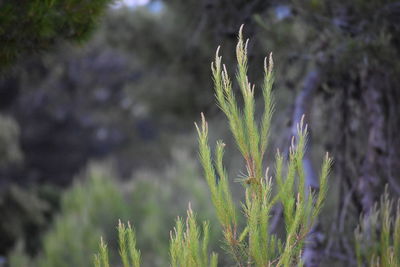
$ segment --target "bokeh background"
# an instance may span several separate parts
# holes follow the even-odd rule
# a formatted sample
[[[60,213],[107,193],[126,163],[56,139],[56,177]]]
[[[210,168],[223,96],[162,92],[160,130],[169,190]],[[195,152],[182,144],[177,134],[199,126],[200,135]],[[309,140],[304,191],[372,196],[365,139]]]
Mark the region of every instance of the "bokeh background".
[[[307,158],[310,173],[317,173],[325,151],[329,151],[335,160],[327,202],[321,216],[319,253],[323,256],[323,266],[355,265],[352,235],[360,214],[369,210],[379,198],[388,183],[391,196],[398,198],[400,191],[400,2],[393,0],[299,0],[138,0],[120,1],[102,0],[4,1],[0,2],[0,266],[90,266],[101,235],[109,242],[112,260],[117,257],[116,228],[118,220],[131,221],[135,227],[145,266],[167,266],[169,233],[177,216],[184,216],[189,201],[200,219],[212,221],[212,248],[220,253],[221,266],[231,264],[219,247],[221,242],[218,225],[197,158],[196,135],[193,122],[198,121],[200,112],[205,112],[210,124],[211,143],[221,138],[227,143],[226,165],[232,181],[238,177],[244,166],[228,129],[226,120],[215,104],[210,66],[218,44],[230,74],[235,75],[235,47],[239,26],[245,23],[244,36],[249,39],[249,77],[257,85],[262,84],[263,58],[273,51],[276,80],[273,91],[276,105],[271,134],[271,144],[265,161],[272,164],[275,150],[287,151],[295,124],[303,113],[311,130]],[[237,203],[243,198],[239,184],[231,182]],[[260,90],[256,90],[257,104],[261,104]]]

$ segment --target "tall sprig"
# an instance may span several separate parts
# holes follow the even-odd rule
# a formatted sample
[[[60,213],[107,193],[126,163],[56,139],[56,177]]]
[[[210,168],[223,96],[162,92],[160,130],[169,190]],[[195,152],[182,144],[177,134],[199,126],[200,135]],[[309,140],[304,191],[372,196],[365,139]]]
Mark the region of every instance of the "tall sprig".
[[[236,77],[243,101],[243,108],[239,107],[226,66],[222,62],[218,47],[214,61],[211,65],[214,83],[215,94],[218,105],[227,117],[229,126],[239,150],[245,161],[246,174],[242,181],[245,189],[245,200],[242,204],[243,213],[246,219],[246,227],[241,231],[237,227],[236,209],[233,203],[229,187],[227,173],[223,166],[223,155],[225,144],[221,141],[217,141],[215,150],[214,161],[208,142],[208,125],[203,114],[200,127],[196,124],[199,140],[199,151],[200,159],[211,193],[211,197],[221,224],[224,230],[225,240],[229,248],[229,252],[233,255],[239,266],[291,266],[295,264],[301,264],[301,254],[305,239],[321,209],[327,190],[327,178],[332,162],[327,153],[324,160],[320,177],[320,192],[312,192],[305,187],[305,174],[303,164],[303,159],[307,138],[307,127],[303,117],[297,126],[297,140],[293,139],[287,162],[278,151],[276,158],[275,180],[277,184],[277,194],[272,197],[272,183],[273,179],[268,173],[268,168],[263,167],[264,155],[267,148],[273,109],[272,87],[274,79],[272,53],[264,61],[264,78],[262,88],[264,108],[260,124],[255,121],[255,100],[254,96],[255,86],[250,83],[247,75],[248,67],[247,48],[249,40],[243,41],[243,25],[239,31],[238,43],[236,49],[237,66]],[[270,232],[269,220],[273,206],[279,203],[283,208],[286,230],[286,235],[282,241],[276,235]]]
[[[196,222],[195,216],[189,204],[189,206],[187,213],[186,224],[182,219],[178,217],[175,228],[170,234],[170,249],[171,267],[184,267],[188,266],[199,267],[216,267],[218,258],[216,253],[212,253],[210,257],[208,254],[209,232],[209,222],[203,222],[202,233],[203,237],[201,239],[201,232]]]

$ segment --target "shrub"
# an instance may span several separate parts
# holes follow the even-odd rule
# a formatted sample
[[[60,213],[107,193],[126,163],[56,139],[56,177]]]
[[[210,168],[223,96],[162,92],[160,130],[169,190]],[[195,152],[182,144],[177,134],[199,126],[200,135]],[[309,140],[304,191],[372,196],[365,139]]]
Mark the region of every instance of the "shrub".
[[[369,213],[361,216],[359,224],[355,231],[355,248],[358,266],[400,266],[400,202],[397,202],[395,216],[392,215],[394,206],[392,201],[389,197],[387,190],[386,190],[379,203],[376,203]]]
[[[151,172],[141,171],[135,174],[133,180],[122,184],[115,179],[116,175],[112,172],[107,164],[92,164],[62,197],[60,212],[44,238],[42,252],[34,261],[30,258],[30,266],[44,267],[49,266],[90,266],[92,262],[92,257],[86,257],[98,249],[98,236],[102,235],[109,244],[110,262],[113,263],[118,255],[118,239],[115,235],[115,224],[119,219],[123,221],[134,221],[136,229],[140,232],[137,242],[142,249],[142,266],[164,266],[168,263],[169,243],[168,231],[173,227],[177,213],[184,216],[187,205],[187,201],[191,200],[193,207],[200,210],[199,217],[202,219],[209,218],[211,223],[215,224],[217,220],[213,211],[211,202],[207,196],[207,186],[200,177],[195,160],[190,157],[186,151],[176,150],[173,154],[172,165],[159,172]],[[14,267],[25,266],[21,261],[23,257],[23,250],[17,248],[9,257],[10,265]],[[218,248],[217,244],[219,239],[218,228],[214,228],[210,233],[210,247]],[[188,200],[183,203],[176,201],[179,193],[179,200],[183,199]]]
[[[187,206],[186,202],[190,199],[193,207],[200,210],[199,219],[209,218],[212,224],[217,223],[211,202],[207,196],[207,186],[200,176],[195,162],[185,150],[174,150],[171,166],[164,169],[160,172],[141,171],[134,174],[135,178],[130,181],[122,183],[114,179],[116,175],[112,172],[107,164],[92,164],[62,197],[60,212],[44,237],[42,252],[34,259],[30,259],[24,252],[23,244],[19,244],[9,256],[8,260],[11,267],[25,267],[27,262],[31,266],[45,267],[50,266],[67,266],[86,267],[92,264],[93,259],[89,256],[98,248],[98,238],[101,234],[108,243],[109,259],[112,264],[118,256],[118,239],[115,233],[115,224],[118,220],[135,222],[135,227],[140,233],[137,242],[142,249],[142,266],[166,266],[168,262],[169,244],[169,238],[168,231],[173,227],[177,213],[184,216]],[[218,248],[219,228],[212,228],[209,235],[209,247]]]
[[[43,251],[37,261],[37,265],[41,267],[54,266],[62,267],[73,266],[88,266],[92,261],[86,256],[92,253],[97,246],[98,236],[103,234],[113,240],[111,244],[116,244],[116,240],[112,238],[114,225],[118,218],[128,219],[129,209],[116,183],[111,179],[112,175],[107,169],[99,166],[91,166],[85,175],[88,179],[85,181],[77,181],[74,185],[72,189],[63,196],[61,206],[61,212],[55,219],[54,225],[45,236],[43,242]]]
[[[214,157],[208,144],[208,126],[203,113],[201,125],[196,127],[199,138],[199,154],[205,177],[211,193],[211,199],[221,225],[226,249],[239,266],[290,266],[302,264],[301,257],[305,239],[321,209],[326,195],[328,175],[332,161],[327,154],[322,166],[319,193],[305,188],[305,175],[302,162],[307,138],[307,128],[302,119],[297,126],[298,134],[297,139],[293,138],[286,167],[286,174],[283,170],[285,160],[278,151],[276,155],[275,178],[278,193],[272,195],[272,179],[267,168],[263,167],[264,155],[266,150],[273,107],[271,93],[273,78],[272,65],[273,67],[272,55],[264,65],[265,75],[262,89],[265,106],[260,125],[256,124],[255,115],[254,86],[249,83],[247,75],[247,43],[243,40],[241,28],[236,51],[238,64],[236,76],[243,99],[243,111],[239,108],[226,67],[222,63],[217,49],[215,61],[211,64],[218,105],[228,118],[230,129],[245,162],[246,171],[240,180],[245,190],[245,199],[241,206],[246,222],[244,229],[239,229],[238,220],[238,212],[232,199],[226,170],[223,165],[223,157],[225,144],[221,141],[217,141]],[[208,230],[207,222],[203,228],[203,243],[191,209],[189,208],[185,232],[183,221],[178,218],[174,232],[171,236],[170,261],[172,266],[208,266],[208,261],[211,257],[210,265],[216,266],[216,255],[208,256],[206,243]],[[269,223],[272,208],[276,205],[282,205],[285,222],[285,235],[282,239],[270,232]],[[96,262],[96,267],[109,266],[104,243],[102,243]]]

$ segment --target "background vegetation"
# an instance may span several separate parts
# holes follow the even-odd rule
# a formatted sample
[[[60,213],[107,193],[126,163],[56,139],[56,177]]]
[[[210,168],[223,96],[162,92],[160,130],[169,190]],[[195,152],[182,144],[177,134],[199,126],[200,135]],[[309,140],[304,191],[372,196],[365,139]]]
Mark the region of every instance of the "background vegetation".
[[[317,266],[333,266],[356,265],[366,248],[357,254],[354,233],[361,214],[369,215],[388,183],[388,197],[396,201],[399,196],[400,144],[399,129],[400,121],[399,58],[400,4],[394,0],[356,1],[325,1],[163,0],[151,0],[145,5],[128,7],[107,1],[59,1],[4,1],[0,3],[0,253],[0,266],[10,263],[14,266],[64,266],[60,263],[85,267],[97,250],[98,236],[108,237],[111,261],[116,253],[116,228],[118,219],[134,221],[143,260],[149,266],[163,266],[168,260],[168,235],[177,215],[185,215],[189,200],[201,220],[210,219],[212,250],[217,252],[221,239],[209,198],[209,194],[198,171],[196,140],[193,123],[203,111],[212,130],[209,143],[215,143],[216,136],[224,139],[227,147],[234,148],[235,144],[215,104],[209,67],[217,46],[222,45],[222,55],[227,66],[234,66],[237,32],[241,24],[246,24],[244,35],[252,40],[248,46],[250,80],[259,85],[263,80],[262,58],[273,50],[275,62],[275,116],[271,123],[271,144],[266,152],[265,165],[272,165],[275,147],[287,152],[297,122],[304,113],[311,130],[304,165],[313,187],[323,151],[330,151],[335,161],[325,207],[315,228],[316,237],[310,251]],[[233,151],[224,157],[229,177],[237,177],[242,171],[242,159]],[[262,92],[255,92],[256,118],[261,115]],[[232,194],[236,203],[243,199],[239,183],[234,183]],[[231,264],[225,259],[219,254],[219,263]],[[275,218],[279,223],[281,216],[277,209]],[[60,248],[69,246],[68,255]],[[88,245],[83,248],[78,240],[82,240]],[[77,233],[76,224],[83,226]],[[239,93],[239,88],[234,86],[233,91]]]

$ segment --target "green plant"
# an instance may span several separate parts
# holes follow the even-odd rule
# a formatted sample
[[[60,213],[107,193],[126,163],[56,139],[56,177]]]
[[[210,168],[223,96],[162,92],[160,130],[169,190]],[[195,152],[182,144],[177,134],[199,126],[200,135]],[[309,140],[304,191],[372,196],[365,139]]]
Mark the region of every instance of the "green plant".
[[[140,252],[136,248],[136,238],[135,233],[129,223],[127,227],[119,220],[118,231],[119,251],[121,259],[124,267],[130,267],[128,266],[139,267],[140,265]],[[109,265],[107,246],[101,238],[100,249],[99,253],[95,257],[94,263],[96,267],[108,267]]]
[[[217,254],[212,253],[210,257],[208,255],[209,235],[209,222],[203,222],[202,233],[202,240],[201,237],[201,233],[196,221],[195,215],[189,206],[185,223],[180,217],[177,218],[175,227],[173,232],[170,233],[170,261],[172,267],[189,266],[208,267],[206,266],[217,267]],[[128,266],[139,267],[140,265],[140,252],[136,247],[136,237],[134,232],[129,223],[127,228],[120,222],[118,227],[118,231],[120,250],[120,256],[124,267],[130,267]],[[110,266],[107,247],[102,238],[99,247],[99,252],[95,255],[94,262],[94,267],[108,267]]]
[[[218,140],[216,146],[214,163],[208,143],[208,126],[203,114],[200,128],[196,125],[199,137],[200,157],[206,179],[210,188],[213,203],[216,209],[219,220],[222,226],[228,250],[239,266],[251,265],[262,266],[290,266],[301,263],[301,254],[305,239],[321,209],[326,195],[327,185],[327,178],[332,161],[327,154],[323,163],[320,179],[320,189],[318,193],[313,192],[305,187],[305,176],[302,162],[307,138],[307,127],[302,120],[297,126],[298,140],[292,139],[287,165],[286,180],[283,172],[284,158],[278,151],[276,155],[275,178],[277,185],[277,193],[272,196],[272,178],[269,174],[269,168],[263,168],[264,154],[267,148],[269,131],[273,107],[271,93],[273,81],[273,65],[272,56],[265,60],[264,68],[265,74],[262,89],[264,101],[264,110],[260,126],[256,124],[255,117],[254,86],[249,83],[247,75],[247,47],[248,41],[243,40],[241,28],[236,53],[238,64],[236,76],[243,99],[243,111],[239,108],[232,88],[232,84],[225,66],[221,64],[221,58],[217,51],[215,61],[212,66],[216,97],[219,106],[228,118],[230,128],[239,149],[245,161],[246,172],[241,179],[246,195],[245,201],[242,205],[243,212],[246,218],[246,225],[242,231],[238,230],[237,217],[237,212],[230,193],[227,174],[223,166],[224,143]],[[272,207],[278,203],[282,204],[284,213],[286,236],[281,239],[276,235],[269,232],[269,223]]]
[[[101,235],[109,237],[113,246],[117,243],[116,239],[112,238],[114,225],[118,218],[127,219],[129,212],[129,207],[126,203],[116,183],[111,179],[113,176],[108,169],[97,165],[92,165],[85,174],[87,178],[85,181],[78,181],[74,184],[73,188],[64,195],[61,204],[61,212],[56,218],[53,226],[44,237],[43,242],[43,251],[36,261],[38,267],[63,266],[89,266],[92,260],[86,256],[92,253],[97,247],[98,236]]]
[[[107,164],[91,164],[87,171],[82,173],[73,186],[62,195],[60,211],[46,233],[42,241],[42,248],[38,248],[39,253],[33,260],[26,252],[27,244],[19,241],[14,249],[7,257],[10,266],[15,267],[35,266],[39,267],[54,266],[91,266],[93,258],[86,256],[93,253],[98,247],[98,239],[100,235],[107,240],[110,264],[114,264],[119,256],[118,238],[115,234],[115,223],[119,219],[123,221],[134,221],[136,231],[140,233],[136,242],[142,251],[141,255],[142,267],[151,266],[164,266],[168,265],[169,243],[169,237],[168,232],[175,224],[176,215],[184,216],[187,208],[187,201],[191,201],[192,207],[198,210],[198,218],[202,220],[208,218],[212,226],[217,223],[211,202],[207,196],[208,189],[206,184],[200,175],[195,159],[191,157],[186,150],[177,149],[172,153],[173,157],[170,167],[157,171],[151,171],[144,170],[136,172],[132,180],[123,182],[117,180]],[[218,250],[219,232],[218,227],[213,227],[209,234],[209,247]]]
[[[201,221],[207,219],[211,225],[217,225],[218,222],[210,200],[207,195],[208,191],[207,185],[204,181],[199,173],[197,163],[195,159],[191,159],[189,155],[182,150],[173,152],[174,161],[173,165],[159,173],[154,173],[142,172],[135,174],[136,178],[133,184],[134,190],[128,193],[131,197],[130,221],[134,223],[135,228],[138,234],[137,238],[139,246],[142,252],[142,266],[166,266],[168,263],[169,251],[169,237],[168,233],[175,224],[177,216],[184,217],[186,212],[188,202],[190,201],[193,209],[198,210],[197,217]],[[217,251],[220,238],[220,229],[214,226],[210,231],[209,242],[212,249]]]
[[[393,216],[393,200],[389,199],[388,191],[386,190],[379,203],[375,203],[374,207],[370,210],[368,214],[361,216],[359,224],[355,231],[355,248],[358,266],[369,266],[373,267],[384,266],[400,266],[400,202],[397,202],[395,216]]]
[[[0,37],[2,41],[2,45],[0,49],[0,69],[3,67],[12,63],[24,53],[32,53],[49,48],[61,40],[73,40],[78,41],[86,39],[94,27],[99,17],[103,14],[107,7],[112,1],[108,0],[85,1],[63,0],[53,0],[47,1],[36,0],[20,3],[16,3],[12,1],[5,1],[1,4],[0,11]]]
[[[246,225],[242,231],[238,227],[238,214],[229,187],[227,173],[223,165],[223,157],[225,144],[221,141],[217,141],[214,160],[208,142],[208,126],[203,113],[201,125],[196,127],[198,134],[200,160],[204,170],[205,177],[211,192],[211,198],[222,228],[227,250],[239,266],[286,266],[301,265],[301,255],[305,239],[321,209],[326,195],[327,185],[327,178],[332,161],[327,154],[324,160],[320,178],[320,189],[317,193],[305,188],[305,176],[302,163],[307,137],[307,127],[302,119],[298,126],[298,139],[293,138],[288,158],[286,176],[283,170],[284,158],[278,151],[276,155],[275,178],[277,185],[277,193],[272,196],[272,178],[269,174],[269,168],[263,167],[264,155],[267,147],[269,131],[273,107],[271,93],[273,81],[272,56],[265,60],[264,68],[265,72],[264,82],[262,88],[265,106],[260,127],[256,124],[255,115],[254,86],[249,83],[247,75],[247,47],[248,41],[244,42],[241,27],[236,51],[238,66],[236,75],[243,99],[244,106],[243,111],[239,108],[226,67],[222,63],[217,49],[215,61],[211,64],[217,101],[219,106],[228,118],[230,128],[239,149],[244,158],[246,165],[246,172],[240,180],[245,188],[245,200],[242,204],[242,208],[246,221]],[[200,236],[193,213],[189,207],[185,233],[182,220],[178,218],[175,230],[175,235],[171,235],[170,252],[171,266],[208,266],[207,242],[208,226],[204,223],[203,232],[203,242],[200,242]],[[282,205],[284,214],[286,235],[282,238],[270,232],[269,223],[273,206],[278,204]],[[216,266],[216,257],[213,253],[210,265]],[[100,250],[100,255],[106,253],[103,243]],[[102,266],[109,266],[106,260]],[[107,259],[106,255],[98,258]]]
[[[187,212],[186,227],[182,219],[178,217],[174,230],[171,234],[170,250],[171,264],[172,267],[185,266],[199,266],[206,267],[208,266],[217,267],[217,254],[212,253],[210,258],[208,255],[209,235],[209,222],[203,222],[202,232],[203,238],[200,242],[200,231],[197,225],[195,216],[189,204],[189,208]]]

